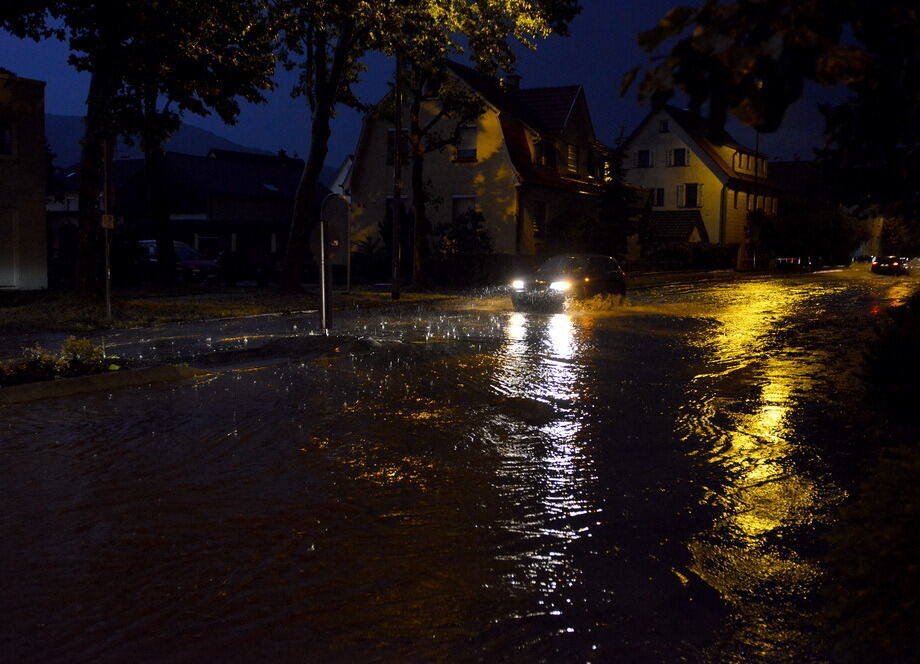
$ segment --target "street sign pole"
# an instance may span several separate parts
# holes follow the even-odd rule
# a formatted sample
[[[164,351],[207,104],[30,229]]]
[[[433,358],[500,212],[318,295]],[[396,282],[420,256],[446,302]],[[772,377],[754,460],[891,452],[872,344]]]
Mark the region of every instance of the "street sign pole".
[[[401,79],[401,57],[397,49],[394,89],[394,99],[395,125],[393,149],[394,160],[392,218],[392,263],[391,270],[392,274],[391,295],[393,300],[400,300],[400,263],[401,259],[400,232],[400,218],[402,198],[401,150],[402,128],[401,118],[402,114]]]

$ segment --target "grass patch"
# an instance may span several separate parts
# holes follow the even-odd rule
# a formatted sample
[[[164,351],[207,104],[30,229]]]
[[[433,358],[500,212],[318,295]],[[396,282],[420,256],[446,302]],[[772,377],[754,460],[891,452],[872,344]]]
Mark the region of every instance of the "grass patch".
[[[178,291],[174,292],[140,291],[115,293],[112,299],[112,320],[107,320],[104,302],[100,299],[87,300],[68,294],[41,292],[24,293],[0,291],[0,331],[13,332],[44,331],[84,332],[100,329],[137,327],[173,322],[249,316],[276,313],[286,313],[317,309],[320,304],[317,293],[283,294],[271,289],[242,289],[223,291]],[[404,292],[398,302],[392,300],[389,292],[354,290],[350,293],[335,293],[332,300],[336,310],[347,310],[419,304],[433,304],[450,300],[452,296],[434,293]]]

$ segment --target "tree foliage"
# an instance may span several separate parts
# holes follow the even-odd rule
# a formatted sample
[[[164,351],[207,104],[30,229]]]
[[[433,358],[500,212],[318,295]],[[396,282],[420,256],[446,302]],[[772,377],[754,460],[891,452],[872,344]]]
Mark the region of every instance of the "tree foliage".
[[[0,26],[21,37],[67,39],[71,52],[69,61],[77,70],[91,73],[80,168],[80,222],[77,274],[78,290],[87,294],[97,290],[101,281],[100,196],[106,154],[120,135],[138,134],[146,152],[156,151],[178,126],[181,114],[186,111],[204,115],[214,108],[225,121],[232,121],[238,113],[238,96],[254,102],[262,99],[260,91],[270,87],[273,70],[272,39],[261,0],[17,0],[0,8]]]
[[[853,94],[843,106],[825,109],[828,145],[821,158],[848,201],[862,204],[879,203],[917,217],[919,194],[915,174],[920,163],[920,13],[915,0],[891,0],[884,2],[865,0],[739,0],[732,2],[708,0],[698,7],[682,6],[673,8],[651,29],[639,34],[639,43],[647,52],[659,54],[644,74],[638,88],[640,98],[662,103],[679,90],[688,95],[692,109],[699,111],[706,103],[713,126],[722,127],[730,111],[745,124],[767,133],[778,129],[789,106],[801,97],[806,81],[826,86],[845,86]],[[622,87],[624,93],[639,75],[639,67],[625,76]]]
[[[307,248],[308,229],[316,222],[312,196],[327,154],[331,120],[338,104],[361,106],[352,89],[362,70],[361,59],[368,50],[399,56],[416,65],[435,63],[435,70],[445,63],[448,53],[465,53],[464,40],[474,61],[484,70],[493,72],[514,62],[513,42],[531,45],[552,31],[563,32],[566,24],[579,12],[578,0],[479,0],[475,2],[456,2],[452,0],[390,0],[379,2],[367,0],[316,0],[306,3],[295,0],[276,0],[275,7],[281,22],[285,45],[283,54],[289,67],[297,67],[301,74],[295,94],[307,96],[312,114],[310,151],[298,191],[282,276],[282,289],[297,290]]]

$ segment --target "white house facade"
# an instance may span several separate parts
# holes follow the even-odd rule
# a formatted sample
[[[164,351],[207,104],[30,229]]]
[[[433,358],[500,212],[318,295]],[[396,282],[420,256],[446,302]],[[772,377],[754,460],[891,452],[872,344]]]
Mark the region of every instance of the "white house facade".
[[[702,119],[688,111],[666,106],[650,113],[623,145],[627,182],[648,191],[652,208],[651,221],[652,231],[670,235],[673,240],[738,245],[744,254],[749,240],[748,213],[757,208],[771,215],[777,212],[777,193],[768,181],[767,160],[763,155],[738,143],[725,133],[708,132]]]

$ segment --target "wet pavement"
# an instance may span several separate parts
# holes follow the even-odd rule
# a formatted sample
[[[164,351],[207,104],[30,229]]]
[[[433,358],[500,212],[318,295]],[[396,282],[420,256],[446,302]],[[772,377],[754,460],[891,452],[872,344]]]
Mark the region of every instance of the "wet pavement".
[[[861,387],[853,375],[875,318],[916,289],[916,280],[883,278],[852,270],[787,278],[751,277],[704,283],[661,284],[633,290],[625,303],[599,300],[562,314],[520,314],[492,294],[439,310],[412,308],[337,317],[336,337],[318,345],[315,315],[283,316],[128,331],[106,336],[107,346],[124,355],[162,361],[263,346],[271,352],[242,354],[199,380],[0,407],[0,533],[0,651],[5,661],[382,661],[823,662],[820,635],[809,618],[822,577],[818,537],[854,479],[847,474],[850,451],[859,438]]]

